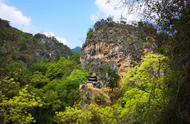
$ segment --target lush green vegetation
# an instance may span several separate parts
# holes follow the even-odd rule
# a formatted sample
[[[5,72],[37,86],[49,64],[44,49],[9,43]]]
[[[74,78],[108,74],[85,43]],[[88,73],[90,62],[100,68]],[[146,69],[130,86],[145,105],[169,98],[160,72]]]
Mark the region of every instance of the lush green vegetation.
[[[121,95],[119,99],[113,104],[106,107],[102,107],[98,105],[90,104],[84,108],[79,105],[72,108],[67,108],[66,111],[56,113],[55,120],[59,123],[106,123],[104,124],[111,123],[115,124],[118,123],[153,124],[157,123],[160,124],[164,123],[175,124],[185,124],[190,123],[189,120],[190,111],[189,110],[189,67],[189,49],[190,51],[189,43],[190,39],[188,35],[190,30],[186,28],[190,26],[189,17],[189,2],[185,1],[175,1],[176,5],[168,3],[170,4],[161,5],[164,3],[167,3],[167,1],[163,0],[163,3],[150,6],[150,10],[155,11],[159,14],[164,15],[158,20],[159,32],[153,25],[146,23],[140,23],[139,27],[142,28],[145,33],[154,37],[157,45],[156,54],[149,54],[145,56],[142,60],[140,64],[131,69],[121,81]],[[169,8],[158,11],[156,11],[163,7],[167,6]],[[85,118],[79,116],[85,114],[86,114]],[[181,7],[181,9],[174,9]]]
[[[87,73],[78,66],[76,61],[69,59],[61,58],[57,61],[53,62],[44,62],[40,61],[31,65],[33,67],[23,69],[23,66],[19,66],[20,64],[19,62],[15,63],[15,62],[10,63],[11,68],[7,71],[10,71],[14,74],[7,75],[0,80],[0,85],[1,89],[0,91],[1,95],[0,104],[1,108],[0,109],[0,116],[1,122],[5,123],[18,123],[18,124],[35,122],[40,123],[53,123],[53,116],[56,111],[65,110],[65,107],[69,106],[73,106],[75,102],[79,101],[79,85],[86,82]],[[18,78],[24,80],[24,82],[19,82]]]
[[[189,84],[190,70],[190,30],[188,29],[190,26],[190,5],[188,1],[178,2],[174,5],[166,4],[170,5],[172,13],[166,11],[162,11],[163,17],[158,21],[159,33],[156,28],[150,24],[144,23],[139,23],[139,28],[142,28],[144,32],[154,37],[157,48],[155,53],[149,53],[144,56],[141,61],[126,74],[120,81],[120,87],[116,83],[119,79],[117,73],[106,65],[101,68],[102,78],[106,83],[105,87],[98,92],[103,94],[104,90],[111,88],[111,94],[110,96],[113,101],[108,105],[103,105],[106,97],[96,96],[98,104],[90,102],[84,105],[80,96],[80,91],[79,86],[87,81],[87,77],[88,73],[80,67],[79,57],[78,53],[63,57],[59,56],[52,59],[46,56],[43,60],[35,56],[35,52],[27,49],[36,46],[37,38],[44,36],[37,34],[34,39],[32,35],[21,32],[9,26],[8,22],[0,20],[0,27],[3,31],[0,31],[0,95],[0,123],[5,124],[31,124],[29,123],[50,124],[54,123],[63,124],[116,124],[120,123],[139,124],[183,124],[190,123],[189,119],[190,107],[190,88]],[[88,37],[94,37],[93,29],[88,32]],[[44,49],[46,46],[42,45],[35,49],[36,51]],[[173,13],[178,14],[177,18],[171,15]],[[153,10],[160,5],[152,6]],[[16,44],[17,48],[11,44]],[[176,6],[181,9],[175,9]],[[90,95],[89,91],[86,96]],[[30,40],[35,44],[31,44]]]
[[[79,85],[85,83],[86,81],[87,74],[84,70],[80,68],[79,61],[80,53],[67,53],[61,51],[67,50],[64,45],[61,45],[56,39],[52,38],[48,38],[43,35],[39,34],[33,36],[22,32],[9,26],[8,22],[0,19],[0,26],[3,28],[0,32],[0,44],[1,42],[0,51],[1,56],[0,71],[0,122],[4,124],[13,123],[18,124],[41,123],[54,123],[53,117],[56,111],[64,111],[65,107],[72,106],[79,100]],[[51,49],[48,51],[48,44],[38,44],[38,39],[44,40],[50,42],[55,42],[55,49],[58,45],[57,51],[61,52],[60,54],[54,55],[50,58],[45,56],[41,56],[41,59],[36,56],[35,55],[38,50],[47,51],[45,52],[51,52]],[[14,46],[18,46],[18,49],[12,50]],[[22,54],[25,58],[19,58]],[[66,57],[60,57],[61,54]],[[12,36],[14,33],[15,37]],[[30,48],[31,46],[35,49]],[[32,40],[29,42],[27,41]]]
[[[121,123],[163,123],[163,121],[160,117],[165,112],[165,108],[167,107],[169,100],[168,92],[170,92],[169,81],[173,73],[169,68],[168,61],[167,57],[161,55],[153,54],[149,54],[144,57],[141,64],[135,67],[128,73],[126,75],[122,80],[122,85],[121,87],[122,93],[120,97],[116,103],[110,106],[104,107],[99,106],[91,104],[86,108],[79,106],[71,108],[69,106],[64,112],[60,112],[56,113],[56,121],[60,123],[106,123],[104,124],[110,123],[114,124]],[[81,117],[84,113],[85,117]]]

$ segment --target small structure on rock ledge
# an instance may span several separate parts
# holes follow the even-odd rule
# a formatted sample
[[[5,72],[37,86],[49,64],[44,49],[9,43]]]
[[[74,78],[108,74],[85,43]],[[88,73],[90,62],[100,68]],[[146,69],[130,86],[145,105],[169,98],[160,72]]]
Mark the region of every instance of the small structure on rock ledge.
[[[88,84],[92,84],[93,86],[93,87],[97,88],[101,88],[102,86],[100,82],[99,82],[95,73],[92,74],[92,75],[88,77],[87,85]]]
[[[109,88],[107,91],[107,88],[103,87],[103,86],[98,80],[98,78],[94,72],[92,75],[88,77],[88,80],[86,84],[84,84],[80,85],[80,91],[81,105],[85,106],[85,105],[89,104],[93,103],[91,104],[96,104],[104,106],[112,104],[111,103],[111,102],[109,94]]]

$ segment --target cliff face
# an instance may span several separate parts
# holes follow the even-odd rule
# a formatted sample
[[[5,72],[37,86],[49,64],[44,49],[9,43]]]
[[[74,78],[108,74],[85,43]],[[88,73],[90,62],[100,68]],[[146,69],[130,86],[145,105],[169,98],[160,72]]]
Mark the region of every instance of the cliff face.
[[[101,20],[94,25],[94,28],[89,30],[86,40],[81,50],[81,57],[80,59],[83,67],[91,72],[96,72],[101,71],[101,65],[108,65],[113,69],[117,71],[120,76],[122,76],[127,72],[133,67],[139,63],[141,59],[147,52],[151,52],[155,46],[152,42],[147,42],[147,38],[148,38],[141,29],[128,25],[121,24],[110,21],[105,20]]]

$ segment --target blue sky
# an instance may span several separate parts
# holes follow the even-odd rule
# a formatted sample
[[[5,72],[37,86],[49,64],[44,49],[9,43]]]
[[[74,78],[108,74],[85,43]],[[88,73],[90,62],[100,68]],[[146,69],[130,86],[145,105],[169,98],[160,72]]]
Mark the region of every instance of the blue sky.
[[[0,0],[0,18],[2,18],[10,21],[12,25],[24,31],[32,33],[39,33],[37,32],[43,33],[47,35],[54,36],[60,41],[72,48],[77,46],[81,46],[85,40],[86,34],[89,28],[92,27],[95,22],[101,18],[105,18],[109,16],[113,16],[117,19],[122,13],[120,9],[115,10],[111,5],[106,4],[106,0]]]

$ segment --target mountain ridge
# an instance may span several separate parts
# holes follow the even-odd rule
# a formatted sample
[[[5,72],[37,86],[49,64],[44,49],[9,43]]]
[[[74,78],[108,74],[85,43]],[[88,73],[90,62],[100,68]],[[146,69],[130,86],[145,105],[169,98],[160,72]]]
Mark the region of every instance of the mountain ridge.
[[[2,56],[1,60],[1,64],[5,63],[7,62],[2,60],[19,60],[24,62],[25,63],[31,63],[35,61],[41,60],[52,61],[59,59],[61,57],[67,57],[71,55],[72,53],[71,49],[67,46],[61,43],[54,37],[48,37],[43,34],[38,33],[38,34],[33,35],[28,33],[23,32],[9,25],[9,22],[5,20],[0,19],[0,29],[1,27],[0,34],[0,55]]]
[[[80,52],[81,51],[81,47],[77,46],[71,50],[74,52]]]

